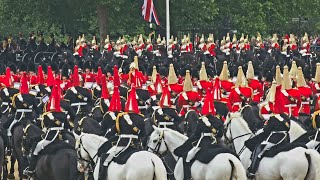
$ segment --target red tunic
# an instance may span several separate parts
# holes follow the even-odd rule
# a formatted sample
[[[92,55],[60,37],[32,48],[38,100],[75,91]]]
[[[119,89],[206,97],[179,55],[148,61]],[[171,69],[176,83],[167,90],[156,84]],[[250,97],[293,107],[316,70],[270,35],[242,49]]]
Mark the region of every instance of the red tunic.
[[[288,90],[281,90],[282,99],[283,105],[283,112],[288,113],[286,114],[291,115],[295,117],[298,117],[299,113],[299,108],[298,103],[300,100],[300,95],[298,89],[292,89]],[[290,100],[290,98],[291,96],[292,100]]]
[[[201,99],[198,93],[193,91],[188,91],[190,92],[183,92],[179,94],[178,101],[178,105],[181,109],[180,113],[179,114],[180,116],[184,116],[188,111],[189,110],[191,109],[196,111],[199,104],[198,104]]]
[[[248,100],[253,98],[253,92],[251,88],[249,87],[240,87],[238,88],[233,88],[230,93],[229,98],[229,102],[231,107],[232,107],[231,111],[234,112],[238,111],[242,106],[242,102],[245,101],[241,98],[240,94],[242,95]]]
[[[257,80],[255,79],[251,79],[248,84],[248,86],[252,88],[254,97],[253,98],[253,102],[260,103],[264,92],[263,91],[263,87],[261,83]]]
[[[298,87],[298,90],[301,97],[300,100],[299,105],[300,103],[299,113],[303,113],[309,115],[310,115],[310,98],[312,95],[312,91],[310,87],[306,86],[304,87]]]

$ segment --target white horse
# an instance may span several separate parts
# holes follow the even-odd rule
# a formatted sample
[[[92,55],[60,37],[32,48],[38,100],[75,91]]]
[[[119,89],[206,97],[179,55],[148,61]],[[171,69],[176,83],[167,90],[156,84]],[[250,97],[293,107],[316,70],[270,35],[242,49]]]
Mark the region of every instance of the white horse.
[[[154,154],[147,151],[140,151],[131,155],[131,156],[123,166],[112,161],[108,167],[108,174],[107,179],[116,180],[135,180],[139,179],[144,180],[167,180],[167,173],[164,165],[159,157]],[[92,161],[96,164],[94,171],[94,179],[97,180],[99,173],[100,159],[97,154],[99,147],[108,140],[103,137],[92,134],[83,133],[79,136],[74,133],[76,141],[76,148],[79,160],[83,167],[87,167],[89,162]]]
[[[256,179],[277,180],[299,180],[308,179],[312,180],[320,178],[320,156],[315,150],[309,149],[305,149],[301,147],[297,147],[287,152],[282,152],[271,158],[265,157],[262,159],[256,174]],[[251,155],[251,151],[244,146],[245,141],[254,136],[254,135],[249,128],[247,122],[242,118],[240,113],[229,113],[229,114],[225,123],[226,130],[224,139],[225,138],[232,142],[234,146],[236,153],[239,154],[243,166],[247,169],[252,161],[250,159]],[[311,157],[309,161],[307,157]]]
[[[246,173],[239,159],[233,155],[228,153],[221,153],[216,156],[209,164],[204,164],[196,160],[191,167],[191,175],[193,179],[198,180],[206,180],[213,179],[220,180],[225,179],[242,180],[246,180]],[[184,176],[183,167],[183,162],[182,158],[179,158],[173,154],[174,150],[178,147],[182,145],[188,138],[180,133],[171,129],[167,128],[158,128],[154,126],[154,131],[151,135],[148,144],[149,149],[156,151],[160,154],[163,154],[170,150],[177,162],[174,172],[174,175],[177,180],[182,180]]]

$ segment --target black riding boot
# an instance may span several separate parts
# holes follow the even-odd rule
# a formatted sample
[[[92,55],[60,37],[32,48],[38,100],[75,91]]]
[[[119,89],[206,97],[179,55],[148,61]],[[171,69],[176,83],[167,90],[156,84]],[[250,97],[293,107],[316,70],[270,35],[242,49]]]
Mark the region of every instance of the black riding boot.
[[[38,155],[31,155],[29,166],[30,167],[28,167],[24,170],[24,174],[30,176],[32,176],[34,174],[38,158]]]
[[[184,180],[188,180],[192,179],[191,174],[191,163],[190,162],[186,162],[185,159],[184,157],[183,164],[184,168],[183,166],[184,170]]]
[[[108,154],[104,153],[102,155],[101,153],[100,162],[99,173],[98,180],[104,180],[106,179],[107,171],[107,166],[106,168],[103,164],[105,161],[107,157],[107,155]]]
[[[255,177],[255,174],[259,166],[259,165],[261,158],[259,158],[259,155],[262,150],[263,150],[264,146],[265,145],[258,145],[254,150],[251,156],[251,164],[249,168],[248,169],[247,175],[249,179],[251,179]]]

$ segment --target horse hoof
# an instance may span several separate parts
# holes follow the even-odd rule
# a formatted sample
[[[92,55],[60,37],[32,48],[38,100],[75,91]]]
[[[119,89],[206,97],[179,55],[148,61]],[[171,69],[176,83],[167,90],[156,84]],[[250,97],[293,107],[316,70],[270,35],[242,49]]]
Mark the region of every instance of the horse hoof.
[[[8,174],[7,180],[8,179],[13,179],[14,180],[15,178],[14,174]]]

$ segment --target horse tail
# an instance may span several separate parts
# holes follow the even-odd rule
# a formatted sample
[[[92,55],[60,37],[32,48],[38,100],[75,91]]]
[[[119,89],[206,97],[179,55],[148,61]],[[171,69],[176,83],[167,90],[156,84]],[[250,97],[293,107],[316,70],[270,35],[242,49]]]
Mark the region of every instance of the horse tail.
[[[231,171],[231,176],[230,180],[231,179],[246,180],[247,179],[246,174],[246,172],[242,164],[239,159],[232,155],[233,156],[229,157],[229,162],[231,165],[232,170]]]
[[[159,157],[154,157],[156,158],[152,158],[151,161],[154,167],[154,180],[166,180],[167,178],[167,172],[165,167],[163,163]]]
[[[77,163],[77,157],[75,153],[67,153],[67,157],[69,161],[69,180],[76,180],[78,179],[77,174],[78,174]]]
[[[307,149],[305,153],[307,159],[309,164],[308,169],[308,171],[305,179],[320,179],[320,157],[317,151],[316,151],[312,149]]]

